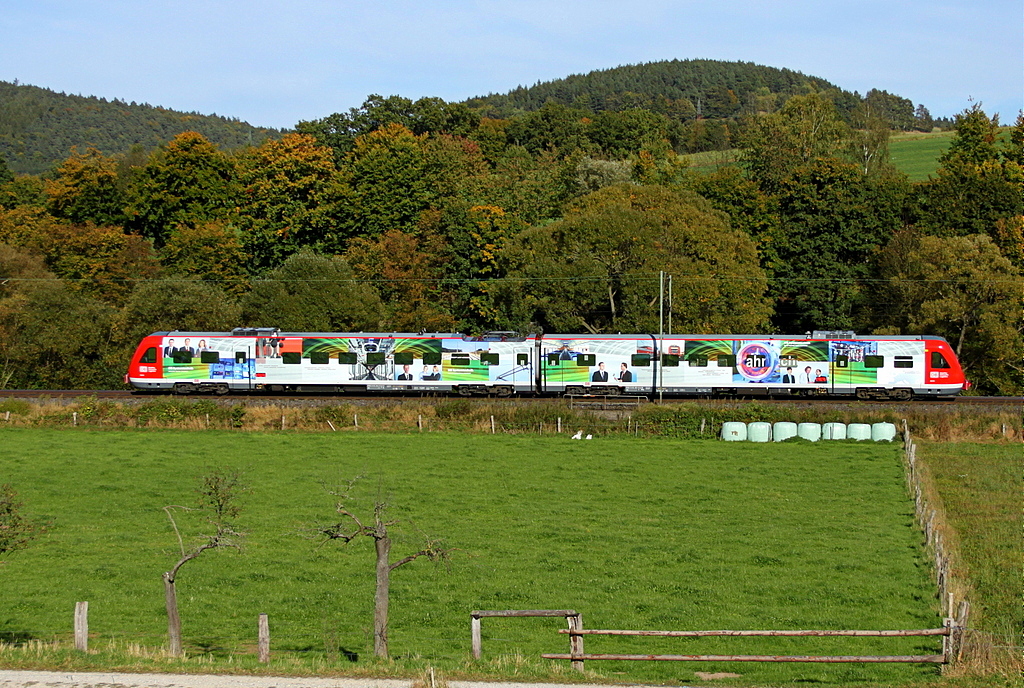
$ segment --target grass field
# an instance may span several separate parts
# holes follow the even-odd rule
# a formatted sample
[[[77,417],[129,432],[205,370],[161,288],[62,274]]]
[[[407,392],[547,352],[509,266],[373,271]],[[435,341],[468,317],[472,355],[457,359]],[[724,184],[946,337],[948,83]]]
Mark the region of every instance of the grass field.
[[[944,504],[949,522],[956,532],[962,564],[959,574],[969,580],[975,589],[972,627],[994,635],[996,644],[1015,646],[1020,656],[1024,620],[1021,540],[1024,529],[1021,496],[1024,492],[1024,449],[1021,444],[995,445],[924,443],[921,448],[921,457],[928,467]]]
[[[911,181],[926,181],[930,176],[934,176],[938,167],[938,160],[948,147],[954,135],[953,130],[929,133],[916,132],[900,133],[893,133],[889,142],[890,161],[895,168],[908,176]],[[723,165],[737,163],[739,150],[728,151],[711,151],[683,156],[689,163],[692,169],[704,173],[711,173]]]
[[[919,132],[894,134],[889,143],[890,162],[899,170],[907,174],[911,181],[925,181],[937,171],[938,159],[948,148],[956,132],[950,131],[926,133]]]
[[[319,670],[345,671],[370,666],[373,550],[370,541],[320,546],[302,535],[307,525],[331,515],[331,500],[323,488],[362,474],[356,506],[368,510],[377,494],[385,495],[398,519],[395,558],[419,547],[421,534],[440,536],[460,550],[446,567],[419,560],[393,572],[391,646],[409,667],[433,665],[451,673],[551,678],[570,671],[539,659],[540,652],[564,652],[568,645],[555,620],[484,620],[484,662],[469,661],[469,611],[476,609],[578,609],[588,628],[691,629],[827,628],[886,629],[937,627],[940,623],[895,446],[838,443],[761,445],[659,439],[603,438],[590,442],[532,436],[325,434],[154,431],[136,432],[11,429],[0,432],[5,452],[1,481],[14,484],[31,514],[53,521],[51,531],[31,548],[13,555],[0,571],[0,631],[7,640],[68,638],[75,600],[89,600],[93,648],[112,638],[118,646],[159,647],[166,631],[160,575],[174,563],[176,543],[162,506],[191,503],[197,477],[214,465],[244,469],[250,487],[240,525],[248,532],[245,552],[211,551],[184,567],[178,581],[186,647],[216,663],[251,667],[257,614],[269,613],[276,657],[309,658]],[[735,684],[901,685],[938,676],[935,667],[900,665],[589,663],[588,670],[617,681],[693,681],[695,671],[732,671],[743,676]],[[927,639],[588,639],[588,652],[783,654],[930,654],[938,651],[938,641]]]

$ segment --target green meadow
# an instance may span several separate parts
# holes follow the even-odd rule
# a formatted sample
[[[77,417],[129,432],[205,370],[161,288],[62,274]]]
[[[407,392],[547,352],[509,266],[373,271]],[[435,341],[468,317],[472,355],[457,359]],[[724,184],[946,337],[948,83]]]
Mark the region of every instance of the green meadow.
[[[237,670],[259,670],[254,658],[257,614],[269,613],[274,659],[269,669],[345,673],[372,669],[373,546],[370,540],[325,544],[310,536],[310,527],[333,518],[331,490],[358,476],[349,506],[367,518],[378,498],[390,504],[395,560],[420,548],[424,536],[439,537],[456,550],[446,564],[417,560],[392,572],[390,649],[405,672],[432,665],[449,675],[572,680],[567,664],[540,660],[541,652],[566,652],[563,621],[552,619],[483,619],[483,660],[470,658],[470,611],[480,609],[576,609],[588,628],[683,630],[722,629],[909,629],[942,625],[895,444],[841,443],[756,444],[608,437],[588,441],[521,435],[99,431],[13,428],[2,430],[2,481],[13,484],[30,515],[50,522],[48,533],[0,567],[0,638],[10,641],[69,640],[75,601],[89,600],[94,665],[118,664],[101,656],[106,646],[158,649],[167,640],[161,574],[177,560],[177,542],[163,507],[193,504],[198,478],[214,466],[240,469],[249,487],[238,524],[247,534],[244,550],[210,550],[180,570],[178,588],[186,649],[192,657]],[[726,684],[904,685],[938,678],[938,668],[928,665],[591,662],[586,665],[594,680],[693,682],[696,670],[740,673]],[[812,638],[642,639],[587,636],[587,652],[691,654],[934,654],[941,648],[935,638]],[[200,514],[180,513],[179,524],[185,537],[204,532]],[[70,652],[63,666],[88,666]],[[0,664],[16,663],[7,652]]]
[[[907,174],[911,181],[926,181],[930,176],[934,176],[938,167],[938,159],[948,148],[956,132],[952,131],[929,133],[911,133],[895,134],[890,138],[889,145],[890,161],[895,168]]]
[[[1021,444],[987,445],[971,443],[929,443],[922,443],[920,454],[929,469],[943,503],[949,524],[955,530],[961,561],[961,576],[970,581],[976,593],[972,597],[975,601],[971,626],[986,634],[992,634],[994,645],[1016,646],[1016,654],[1020,660],[1024,619],[1021,539],[1024,527],[1021,497],[1024,492],[1024,449]]]
[[[926,181],[937,172],[939,158],[946,150],[956,133],[952,131],[929,132],[892,133],[888,146],[891,164],[898,170],[906,174],[912,182]],[[684,155],[692,170],[703,173],[710,173],[724,165],[735,164],[739,159],[740,150],[714,151]]]

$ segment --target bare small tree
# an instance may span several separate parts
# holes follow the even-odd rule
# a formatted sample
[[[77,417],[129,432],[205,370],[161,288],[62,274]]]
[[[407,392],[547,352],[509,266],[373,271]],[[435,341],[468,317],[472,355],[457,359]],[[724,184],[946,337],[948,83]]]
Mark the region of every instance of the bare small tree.
[[[45,525],[25,517],[22,512],[23,504],[10,484],[3,484],[0,488],[0,557],[24,548],[45,530]]]
[[[369,537],[374,540],[376,559],[376,582],[374,604],[374,652],[377,657],[388,658],[388,626],[390,575],[392,571],[421,557],[426,557],[434,561],[446,560],[454,548],[444,548],[439,540],[426,538],[422,549],[394,562],[389,561],[392,542],[388,529],[400,522],[396,520],[388,520],[385,515],[389,505],[379,496],[374,502],[372,522],[365,523],[345,505],[350,501],[349,492],[358,478],[350,483],[344,492],[328,491],[336,498],[335,513],[342,518],[336,523],[317,525],[315,529],[317,534],[324,542],[339,540],[346,544],[359,537]]]
[[[173,656],[182,656],[181,623],[177,604],[175,583],[177,575],[182,566],[208,550],[225,547],[240,549],[240,541],[244,534],[236,530],[232,522],[242,511],[236,500],[247,489],[242,482],[240,472],[226,469],[216,469],[203,476],[197,490],[199,497],[197,507],[171,505],[164,507],[178,540],[180,557],[171,570],[163,573],[168,624],[170,652]],[[174,515],[175,510],[187,512],[202,511],[212,532],[198,535],[192,547],[187,549]]]

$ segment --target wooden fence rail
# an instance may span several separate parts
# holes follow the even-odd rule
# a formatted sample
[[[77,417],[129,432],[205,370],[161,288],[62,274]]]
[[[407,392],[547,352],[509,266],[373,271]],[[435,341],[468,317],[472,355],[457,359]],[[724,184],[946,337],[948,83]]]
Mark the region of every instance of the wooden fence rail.
[[[563,634],[568,634],[572,638],[588,635],[663,637],[890,637],[943,636],[943,653],[933,655],[862,655],[824,656],[802,655],[665,655],[643,654],[585,654],[582,649],[575,651],[570,641],[570,654],[541,654],[544,659],[570,660],[582,672],[584,660],[665,661],[747,662],[871,663],[933,663],[946,664],[948,655],[948,637],[953,634],[952,620],[948,618],[943,628],[900,630],[710,630],[684,631],[577,629],[558,630]]]
[[[482,642],[481,619],[487,617],[513,618],[520,617],[563,617],[567,620],[568,630],[563,632],[582,630],[582,614],[574,610],[477,610],[471,612],[472,650],[474,659],[480,659],[482,655]],[[578,634],[570,637],[570,652],[579,655],[583,654],[583,638]],[[583,672],[583,662],[572,659],[572,667]]]

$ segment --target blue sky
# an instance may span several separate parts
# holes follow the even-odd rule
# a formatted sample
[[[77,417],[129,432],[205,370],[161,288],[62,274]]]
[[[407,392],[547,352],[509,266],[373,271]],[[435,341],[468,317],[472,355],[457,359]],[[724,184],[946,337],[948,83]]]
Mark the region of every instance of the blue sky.
[[[712,59],[745,61],[817,75],[849,90],[883,89],[925,105],[934,116],[951,116],[979,100],[988,114],[999,113],[1003,123],[1012,123],[1024,103],[1024,8],[1021,0],[931,1],[731,0],[705,1],[623,0],[418,0],[246,0],[0,0],[0,78],[71,93],[142,102],[182,110],[235,117],[260,126],[285,127],[359,106],[367,95],[435,96],[452,101],[615,66],[671,59]]]

